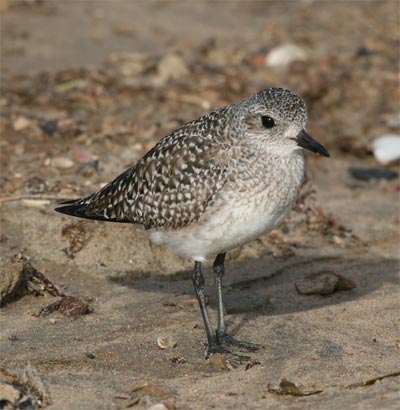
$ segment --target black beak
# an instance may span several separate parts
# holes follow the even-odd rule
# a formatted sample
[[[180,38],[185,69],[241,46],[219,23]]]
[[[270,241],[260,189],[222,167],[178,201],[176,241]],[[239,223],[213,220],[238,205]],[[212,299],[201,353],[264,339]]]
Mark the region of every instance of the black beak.
[[[305,130],[303,130],[296,136],[295,140],[299,146],[305,149],[307,149],[313,152],[326,157],[330,157],[330,155],[326,149],[309,135],[307,134]]]

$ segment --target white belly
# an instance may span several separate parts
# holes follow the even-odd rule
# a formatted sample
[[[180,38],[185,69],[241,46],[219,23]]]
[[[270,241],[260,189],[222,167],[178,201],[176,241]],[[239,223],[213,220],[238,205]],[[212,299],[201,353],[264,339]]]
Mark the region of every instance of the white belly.
[[[206,212],[199,222],[178,230],[171,231],[153,230],[148,231],[150,239],[156,243],[167,243],[172,251],[178,255],[202,262],[208,257],[227,251],[257,238],[263,234],[270,231],[280,224],[290,211],[295,197],[287,198],[283,201],[272,201],[269,195],[259,194],[251,198],[241,198],[237,202],[229,201],[229,206],[225,206],[215,211],[213,207]]]

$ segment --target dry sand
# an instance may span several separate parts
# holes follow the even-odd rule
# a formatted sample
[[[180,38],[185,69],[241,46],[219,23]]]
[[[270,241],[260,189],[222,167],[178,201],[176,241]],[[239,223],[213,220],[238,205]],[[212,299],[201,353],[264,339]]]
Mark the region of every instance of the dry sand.
[[[8,9],[2,13],[2,96],[1,253],[3,260],[21,253],[63,292],[87,301],[94,312],[74,319],[55,313],[43,318],[31,315],[57,299],[42,291],[40,296],[30,293],[4,305],[0,311],[0,370],[20,374],[29,362],[45,380],[53,402],[49,409],[108,409],[121,407],[146,408],[163,401],[168,408],[185,409],[397,409],[399,405],[400,338],[399,333],[399,181],[365,183],[349,176],[347,167],[377,167],[372,156],[344,154],[335,142],[348,131],[362,147],[377,133],[390,131],[385,120],[399,109],[395,88],[396,66],[389,46],[398,33],[399,10],[397,2],[324,4],[316,2],[287,3],[287,7],[270,2],[268,17],[259,2],[247,8],[229,3],[201,4],[174,2],[116,2],[112,8],[106,3],[76,2],[68,6],[57,2],[41,5],[8,1]],[[213,108],[237,100],[266,82],[293,84],[304,93],[311,110],[308,129],[332,150],[331,160],[308,156],[310,175],[317,192],[312,213],[320,206],[324,214],[316,223],[293,211],[289,222],[271,238],[262,238],[229,255],[225,285],[228,328],[236,337],[263,345],[262,350],[251,354],[251,364],[204,360],[204,329],[190,280],[190,263],[177,258],[166,249],[150,245],[143,232],[124,224],[81,223],[53,212],[53,202],[37,202],[37,198],[78,196],[92,191],[136,159],[169,130],[207,111],[201,101],[207,100]],[[182,59],[190,73],[184,79],[140,88],[137,83],[121,82],[120,60],[102,62],[112,51],[152,51],[159,54],[181,47],[187,50]],[[293,74],[273,73],[258,65],[261,47],[294,40],[314,49],[314,71],[301,65]],[[357,287],[325,296],[297,294],[294,283],[308,274],[326,270],[336,272],[354,281]],[[277,394],[278,385],[284,378],[300,387],[301,396]],[[78,145],[100,160],[100,168],[76,155],[70,150]],[[369,47],[379,56],[347,62],[360,46]],[[214,323],[216,310],[212,276],[207,270],[207,291]],[[247,62],[238,70],[232,61],[244,52],[236,50],[250,41]],[[174,348],[162,350],[156,345],[158,336],[170,336],[177,342]],[[53,134],[43,131],[43,121],[56,118],[64,121]],[[205,53],[202,47],[211,35],[223,46]],[[70,169],[57,168],[52,161],[60,157],[74,160]],[[329,50],[348,52],[337,64],[329,60]],[[350,89],[338,106],[334,90]],[[306,30],[290,29],[297,19],[308,25]],[[210,65],[207,72],[195,68],[199,59]],[[18,131],[17,118],[26,118],[30,124]],[[138,68],[143,81],[155,73]],[[36,198],[33,202],[4,200],[17,197]],[[325,26],[336,27],[335,37],[324,32]],[[385,86],[380,104],[367,98],[377,96]],[[74,68],[88,64],[95,68],[80,71]],[[324,89],[323,80],[333,92],[315,93]],[[34,72],[47,71],[38,75],[26,72],[29,64]],[[200,22],[207,16],[207,34]],[[140,390],[142,381],[155,384]],[[354,77],[342,74],[353,68]],[[249,29],[237,30],[239,22]],[[326,77],[315,74],[326,69]],[[246,64],[256,65],[250,73]],[[176,15],[186,16],[183,23]],[[333,77],[343,82],[329,82]]]

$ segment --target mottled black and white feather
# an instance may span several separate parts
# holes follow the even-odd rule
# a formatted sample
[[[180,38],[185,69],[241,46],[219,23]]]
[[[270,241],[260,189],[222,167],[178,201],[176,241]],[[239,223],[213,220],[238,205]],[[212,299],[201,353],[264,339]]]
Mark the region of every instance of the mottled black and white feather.
[[[63,207],[56,208],[56,211],[77,217],[114,222],[141,223],[146,229],[155,228],[180,228],[198,220],[218,191],[225,184],[227,165],[221,160],[223,149],[216,133],[218,129],[223,140],[223,125],[220,120],[223,116],[219,112],[209,113],[207,120],[202,117],[189,123],[165,137],[139,161],[97,192],[85,198],[66,202]]]

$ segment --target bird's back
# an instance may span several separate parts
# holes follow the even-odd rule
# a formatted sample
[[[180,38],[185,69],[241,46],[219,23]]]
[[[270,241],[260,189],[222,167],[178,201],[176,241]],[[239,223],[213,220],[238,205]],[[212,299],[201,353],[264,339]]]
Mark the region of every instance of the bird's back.
[[[81,199],[64,202],[56,211],[76,217],[113,222],[123,222],[141,224],[147,229],[154,228],[179,228],[198,220],[215,195],[225,182],[226,166],[221,159],[221,152],[225,150],[223,126],[220,122],[222,109],[195,120],[178,129],[164,138],[140,160],[96,193]]]

